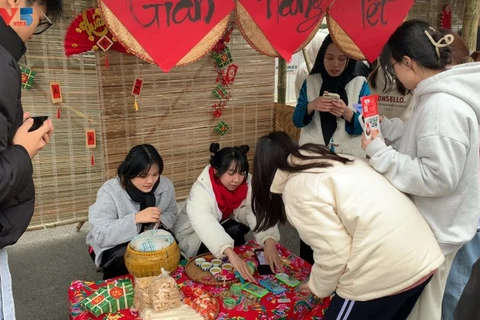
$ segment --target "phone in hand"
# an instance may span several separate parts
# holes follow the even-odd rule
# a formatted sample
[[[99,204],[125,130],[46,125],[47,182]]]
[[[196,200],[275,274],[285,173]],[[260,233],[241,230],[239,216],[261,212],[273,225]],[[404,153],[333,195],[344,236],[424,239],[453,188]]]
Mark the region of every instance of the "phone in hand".
[[[332,93],[328,92],[326,94],[325,92],[323,96],[329,98],[331,98],[331,100],[337,99],[336,100],[340,99],[340,95],[336,93]]]
[[[260,275],[264,275],[273,274],[273,273],[269,264],[266,263],[266,261],[263,249],[256,249],[254,251],[258,264],[258,272]]]
[[[29,132],[35,131],[35,130],[39,129],[48,118],[48,116],[33,116],[35,117],[31,117],[34,121],[33,125],[32,126],[29,130]]]

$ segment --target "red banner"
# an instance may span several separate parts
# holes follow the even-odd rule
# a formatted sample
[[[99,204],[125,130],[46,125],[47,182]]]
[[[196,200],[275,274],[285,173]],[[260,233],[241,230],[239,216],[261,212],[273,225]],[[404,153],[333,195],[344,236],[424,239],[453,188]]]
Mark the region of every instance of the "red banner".
[[[414,0],[336,0],[328,12],[345,31],[359,48],[370,62],[373,62],[380,54],[384,46],[397,27],[402,23],[413,4]]]
[[[238,0],[244,7],[275,49],[285,60],[289,61],[291,57],[307,39],[315,29],[319,27],[325,14],[326,10],[333,0]]]
[[[126,28],[163,71],[167,72],[172,68],[192,49],[223,19],[234,9],[234,0],[113,0],[103,0],[103,2]]]

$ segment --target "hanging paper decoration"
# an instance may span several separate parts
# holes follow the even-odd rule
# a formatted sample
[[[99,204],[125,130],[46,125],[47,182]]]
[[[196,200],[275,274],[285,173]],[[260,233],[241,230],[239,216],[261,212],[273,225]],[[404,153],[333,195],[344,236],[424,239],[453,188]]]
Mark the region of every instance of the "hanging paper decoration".
[[[31,89],[34,82],[35,77],[36,73],[28,68],[23,66],[20,66],[20,69],[22,73],[22,88],[25,89],[29,90]]]
[[[99,0],[99,6],[108,25],[117,38],[136,55],[145,60],[156,64],[165,72],[178,65],[184,65],[195,61],[209,53],[211,49],[220,39],[228,24],[230,14],[234,7],[234,0],[189,1],[181,0],[172,0],[155,3],[150,0]]]
[[[239,28],[249,44],[258,51],[269,56],[280,56],[289,61],[294,53],[302,49],[310,41],[320,28],[323,18],[327,9],[334,0],[312,1],[280,1],[238,0],[236,6],[236,18]]]
[[[50,84],[51,98],[52,104],[57,104],[63,102],[63,98],[61,90],[60,83],[56,82],[51,82]]]
[[[136,78],[132,89],[132,95],[136,96],[135,97],[134,107],[135,111],[138,111],[139,109],[137,101],[137,97],[140,96],[143,86],[143,80],[139,78]]]
[[[232,65],[233,60],[231,55],[230,50],[226,44],[230,42],[230,37],[234,27],[229,27],[224,35],[215,46],[212,50],[212,56],[215,61],[215,67],[217,74],[216,82],[220,83],[213,89],[212,93],[219,101],[212,106],[213,109],[212,114],[214,118],[220,118],[225,107],[231,96],[228,91],[228,87],[233,84],[238,70],[238,66],[233,64]],[[224,130],[222,134],[223,135],[227,132]],[[227,125],[225,129],[229,129]]]
[[[226,134],[229,128],[229,127],[224,121],[220,121],[215,128],[215,130],[218,134],[222,136]]]
[[[89,148],[96,148],[96,136],[95,129],[87,129],[86,132],[86,147]]]
[[[328,11],[330,18],[343,29],[353,42],[360,50],[368,61],[372,63],[376,60],[387,41],[396,29],[404,20],[413,4],[414,0],[380,1],[382,2],[368,1],[336,0]],[[331,35],[335,42],[335,35]],[[329,29],[332,23],[329,22]],[[329,32],[332,34],[331,28]]]
[[[233,84],[238,70],[238,66],[234,64],[230,64],[227,69],[223,78],[222,84],[226,86],[232,85]]]
[[[226,89],[223,85],[217,85],[215,89],[212,92],[212,93],[216,98],[221,100],[228,99],[229,97],[229,95]]]
[[[65,54],[68,56],[75,54],[79,54],[90,51],[95,51],[99,49],[106,51],[110,49],[122,52],[127,52],[127,50],[119,43],[108,29],[98,8],[91,8],[83,11],[80,15],[75,18],[68,28],[65,36],[64,45]]]
[[[218,52],[213,52],[213,57],[215,60],[218,66],[218,68],[223,68],[233,62],[232,56],[231,55],[230,50],[226,45],[225,47],[222,51]]]
[[[440,22],[441,28],[451,30],[452,26],[452,10],[450,4],[446,4],[441,12],[440,17]]]

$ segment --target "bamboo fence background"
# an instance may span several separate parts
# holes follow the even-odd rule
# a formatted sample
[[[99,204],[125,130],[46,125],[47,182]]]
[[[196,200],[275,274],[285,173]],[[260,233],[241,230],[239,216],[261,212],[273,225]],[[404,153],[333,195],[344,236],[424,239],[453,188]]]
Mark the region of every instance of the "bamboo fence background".
[[[55,132],[52,142],[33,159],[36,193],[36,210],[29,230],[83,221],[87,221],[88,207],[95,201],[96,193],[105,180],[114,176],[117,167],[131,147],[143,143],[151,143],[158,149],[165,162],[164,174],[174,182],[178,201],[186,197],[192,184],[209,160],[209,146],[211,142],[219,142],[221,146],[248,144],[251,148],[249,159],[253,157],[255,141],[261,136],[271,131],[273,127],[274,59],[259,54],[248,45],[238,31],[234,31],[229,45],[234,63],[239,66],[235,82],[231,88],[232,97],[224,110],[221,119],[213,119],[211,112],[216,99],[211,93],[217,84],[213,58],[208,57],[188,66],[174,69],[169,73],[164,73],[156,66],[148,64],[135,57],[115,52],[108,52],[109,68],[105,69],[105,56],[104,52],[79,55],[67,58],[63,51],[63,38],[70,22],[84,9],[96,6],[96,1],[65,0],[67,18],[57,23],[46,33],[29,42],[26,60],[21,59],[20,64],[25,65],[37,73],[34,86],[31,90],[22,90],[24,110],[36,115],[49,115],[54,122]],[[61,84],[64,101],[60,106],[61,118],[56,120],[57,107],[50,103],[49,84],[52,80]],[[136,76],[145,80],[141,96],[137,99],[140,111],[135,111],[131,91]],[[94,149],[87,149],[85,143],[86,128],[95,128],[98,146]],[[225,121],[230,127],[226,135],[221,138],[213,129],[220,120]],[[95,160],[94,166],[90,164],[92,153]]]

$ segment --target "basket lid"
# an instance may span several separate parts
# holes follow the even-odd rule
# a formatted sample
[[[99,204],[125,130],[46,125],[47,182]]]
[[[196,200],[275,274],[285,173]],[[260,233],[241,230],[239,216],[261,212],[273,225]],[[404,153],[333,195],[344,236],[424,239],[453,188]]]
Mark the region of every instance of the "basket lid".
[[[134,237],[131,241],[130,246],[133,250],[141,252],[153,252],[161,250],[167,248],[172,245],[175,240],[172,235],[172,234],[167,231],[159,229],[153,230],[148,230],[141,233]]]

